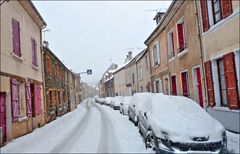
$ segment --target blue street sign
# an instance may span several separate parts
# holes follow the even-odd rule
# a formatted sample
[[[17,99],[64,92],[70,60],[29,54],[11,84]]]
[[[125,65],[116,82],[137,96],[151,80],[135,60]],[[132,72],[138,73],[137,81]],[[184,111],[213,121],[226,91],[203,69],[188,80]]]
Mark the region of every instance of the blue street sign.
[[[87,75],[92,75],[92,70],[90,69],[87,70]]]

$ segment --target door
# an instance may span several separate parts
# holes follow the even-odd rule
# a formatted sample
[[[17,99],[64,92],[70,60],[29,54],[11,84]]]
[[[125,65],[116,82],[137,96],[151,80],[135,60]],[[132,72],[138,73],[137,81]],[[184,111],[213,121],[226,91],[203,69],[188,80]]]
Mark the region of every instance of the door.
[[[0,92],[0,123],[2,140],[1,142],[3,145],[6,141],[6,94],[2,92]]]
[[[227,98],[227,92],[225,78],[224,66],[223,59],[219,59],[218,61],[217,59],[218,71],[219,86],[220,92],[221,102],[221,106],[227,106],[228,103]]]
[[[171,86],[172,94],[173,95],[177,95],[177,91],[176,82],[176,76],[172,76],[171,79],[171,84],[172,88]]]
[[[182,95],[186,97],[188,97],[188,85],[187,81],[188,83],[187,72],[183,72],[182,74],[181,72],[182,84]]]
[[[166,95],[169,95],[169,91],[168,86],[169,82],[168,84],[168,80],[167,76],[164,80],[164,91]]]
[[[203,108],[203,99],[202,90],[201,77],[200,68],[198,68],[200,67],[196,68],[197,82],[198,93],[199,99],[199,103],[202,108]]]

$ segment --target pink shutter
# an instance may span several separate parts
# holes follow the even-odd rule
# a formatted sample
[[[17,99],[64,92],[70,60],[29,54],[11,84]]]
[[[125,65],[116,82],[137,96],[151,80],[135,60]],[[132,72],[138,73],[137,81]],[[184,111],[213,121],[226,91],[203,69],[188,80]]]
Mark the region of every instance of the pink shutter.
[[[11,102],[12,110],[12,121],[14,122],[18,120],[20,112],[19,109],[19,105],[18,90],[18,81],[16,79],[12,79],[11,82],[11,100],[12,104]]]
[[[32,46],[32,62],[33,66],[37,66],[35,67],[39,66],[37,64],[37,53],[36,48],[37,50],[36,45],[37,47],[35,39],[32,38],[31,40]]]
[[[42,110],[41,112],[41,89],[40,85],[36,84],[34,86],[35,102],[35,111],[36,115],[41,114]]]
[[[31,97],[32,99],[31,94],[30,82],[26,82],[26,101],[27,105],[26,103],[27,107],[27,113],[28,117],[32,117],[32,102]]]

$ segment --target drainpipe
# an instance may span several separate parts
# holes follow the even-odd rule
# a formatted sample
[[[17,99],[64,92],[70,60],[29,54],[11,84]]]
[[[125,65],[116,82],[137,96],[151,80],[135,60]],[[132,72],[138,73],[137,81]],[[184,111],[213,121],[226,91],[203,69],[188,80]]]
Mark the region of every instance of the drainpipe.
[[[206,78],[204,64],[204,55],[202,37],[201,38],[202,32],[202,28],[200,20],[199,9],[198,10],[199,6],[199,3],[198,2],[200,1],[196,0],[195,1],[196,6],[195,4],[195,6],[197,15],[198,29],[198,33],[200,44],[200,55],[201,63],[203,78],[204,91],[204,107],[205,111],[208,106],[207,103],[206,103],[205,102],[207,102],[206,99],[207,101],[206,88],[206,84],[205,80]],[[206,106],[205,108],[205,104],[206,104]]]
[[[43,50],[42,39],[42,31],[45,27],[46,29],[46,23],[45,25],[41,27],[40,31],[40,35],[41,49],[41,60],[42,72],[43,88],[42,87],[43,91],[43,95],[44,107],[45,112],[44,110],[44,118],[45,116],[44,121],[45,124],[47,120],[47,103],[46,96],[47,94],[45,88],[46,87],[45,80],[45,74],[44,69],[45,71],[44,64]]]

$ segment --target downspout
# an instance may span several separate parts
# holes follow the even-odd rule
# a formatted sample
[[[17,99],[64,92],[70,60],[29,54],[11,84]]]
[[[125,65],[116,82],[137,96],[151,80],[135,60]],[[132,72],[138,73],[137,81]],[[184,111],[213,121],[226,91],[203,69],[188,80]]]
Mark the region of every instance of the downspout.
[[[45,71],[44,60],[43,53],[44,55],[43,51],[42,38],[42,31],[45,27],[46,29],[46,24],[45,24],[41,27],[40,31],[40,35],[41,49],[41,60],[42,72],[43,88],[43,94],[44,108],[45,112],[44,110],[44,118],[45,116],[44,121],[45,119],[44,124],[47,122],[47,103],[46,96],[47,94],[45,88],[46,87],[45,82],[45,73],[44,69]]]
[[[201,63],[203,78],[203,82],[204,88],[203,86],[204,94],[204,107],[205,111],[206,109],[208,106],[209,105],[205,102],[207,102],[206,99],[207,101],[206,88],[206,84],[205,80],[206,78],[204,64],[204,57],[203,44],[201,34],[202,36],[202,28],[199,15],[199,4],[197,0],[195,0],[195,4],[196,4],[195,6],[197,15],[198,27],[198,34],[200,35],[198,35],[200,43],[200,55]],[[205,106],[206,103],[206,108]]]

